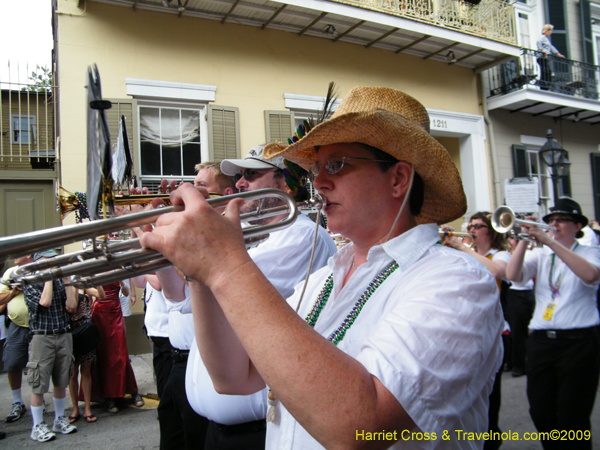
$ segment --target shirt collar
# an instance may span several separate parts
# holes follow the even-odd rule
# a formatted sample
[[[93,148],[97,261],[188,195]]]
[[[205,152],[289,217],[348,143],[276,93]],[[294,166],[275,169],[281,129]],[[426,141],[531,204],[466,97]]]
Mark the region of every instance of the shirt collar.
[[[400,235],[383,244],[373,246],[369,251],[367,257],[368,263],[374,262],[381,259],[394,259],[398,264],[400,270],[405,270],[412,265],[427,251],[440,240],[437,224],[423,224],[414,227]],[[332,270],[334,266],[342,265],[343,267],[351,265],[354,258],[354,253],[353,244],[349,243],[337,252],[329,261],[329,266]]]

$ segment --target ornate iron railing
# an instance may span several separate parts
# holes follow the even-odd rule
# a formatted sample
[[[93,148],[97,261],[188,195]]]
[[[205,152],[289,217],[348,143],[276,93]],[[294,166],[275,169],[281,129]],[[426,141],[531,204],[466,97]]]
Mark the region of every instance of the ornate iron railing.
[[[514,8],[511,3],[503,0],[482,0],[477,6],[458,0],[332,0],[337,2],[417,20],[439,26],[454,28],[462,32],[510,44],[516,44],[516,38],[514,22]]]
[[[530,49],[522,49],[520,58],[498,66],[488,70],[487,74],[489,86],[489,97],[506,94],[521,89],[536,89],[564,94],[572,96],[598,100],[599,96],[598,89],[600,78],[600,67],[582,62],[553,56],[543,57],[543,53]]]

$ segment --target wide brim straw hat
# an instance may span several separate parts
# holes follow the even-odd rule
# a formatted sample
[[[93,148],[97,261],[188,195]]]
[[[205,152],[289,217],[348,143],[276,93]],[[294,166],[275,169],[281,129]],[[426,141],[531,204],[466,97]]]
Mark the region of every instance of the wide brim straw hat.
[[[429,134],[430,119],[426,110],[416,99],[398,90],[382,87],[364,87],[360,86],[352,89],[344,98],[330,119],[314,127],[306,136],[289,146],[276,143],[267,145],[263,153],[267,158],[281,156],[294,162],[308,170],[315,164],[317,156],[317,147],[333,144],[348,143],[363,143],[381,150],[398,159],[409,163],[424,181],[424,202],[420,213],[415,219],[418,224],[429,223],[445,224],[459,218],[465,214],[467,207],[466,198],[459,174],[447,150]]]

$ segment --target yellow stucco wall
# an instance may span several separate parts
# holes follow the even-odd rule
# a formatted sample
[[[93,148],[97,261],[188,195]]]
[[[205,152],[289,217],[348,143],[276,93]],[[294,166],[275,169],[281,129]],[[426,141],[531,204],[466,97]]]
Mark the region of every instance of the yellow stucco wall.
[[[339,86],[339,95],[343,95],[355,85],[381,85],[400,89],[416,97],[428,108],[476,114],[481,113],[477,98],[475,74],[469,69],[388,51],[310,37],[300,37],[295,34],[213,21],[152,12],[89,2],[83,16],[73,0],[59,1],[58,28],[59,75],[61,102],[62,184],[69,190],[85,190],[85,76],[88,65],[95,63],[99,66],[104,98],[127,98],[125,78],[133,78],[213,85],[217,86],[215,105],[239,107],[240,134],[242,155],[251,147],[265,140],[264,110],[285,110],[283,93],[324,96],[328,82],[334,80]],[[454,159],[458,163],[458,148],[450,149]]]

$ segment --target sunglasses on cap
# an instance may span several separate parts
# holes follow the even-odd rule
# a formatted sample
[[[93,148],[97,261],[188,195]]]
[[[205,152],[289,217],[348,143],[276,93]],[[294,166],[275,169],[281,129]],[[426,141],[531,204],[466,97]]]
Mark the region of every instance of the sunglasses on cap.
[[[246,181],[250,181],[257,175],[263,175],[269,171],[274,169],[264,169],[259,170],[249,169],[242,169],[241,173],[236,173],[233,177],[235,183],[236,183],[243,177]],[[276,170],[282,170],[280,169],[275,169]]]
[[[367,158],[353,157],[345,157],[338,155],[332,155],[328,157],[328,158],[324,166],[317,162],[316,164],[312,166],[309,170],[308,177],[312,183],[317,176],[323,166],[327,172],[332,175],[338,173],[342,169],[345,164],[345,160],[356,160],[376,162],[383,163],[390,163],[390,161],[380,160]]]

